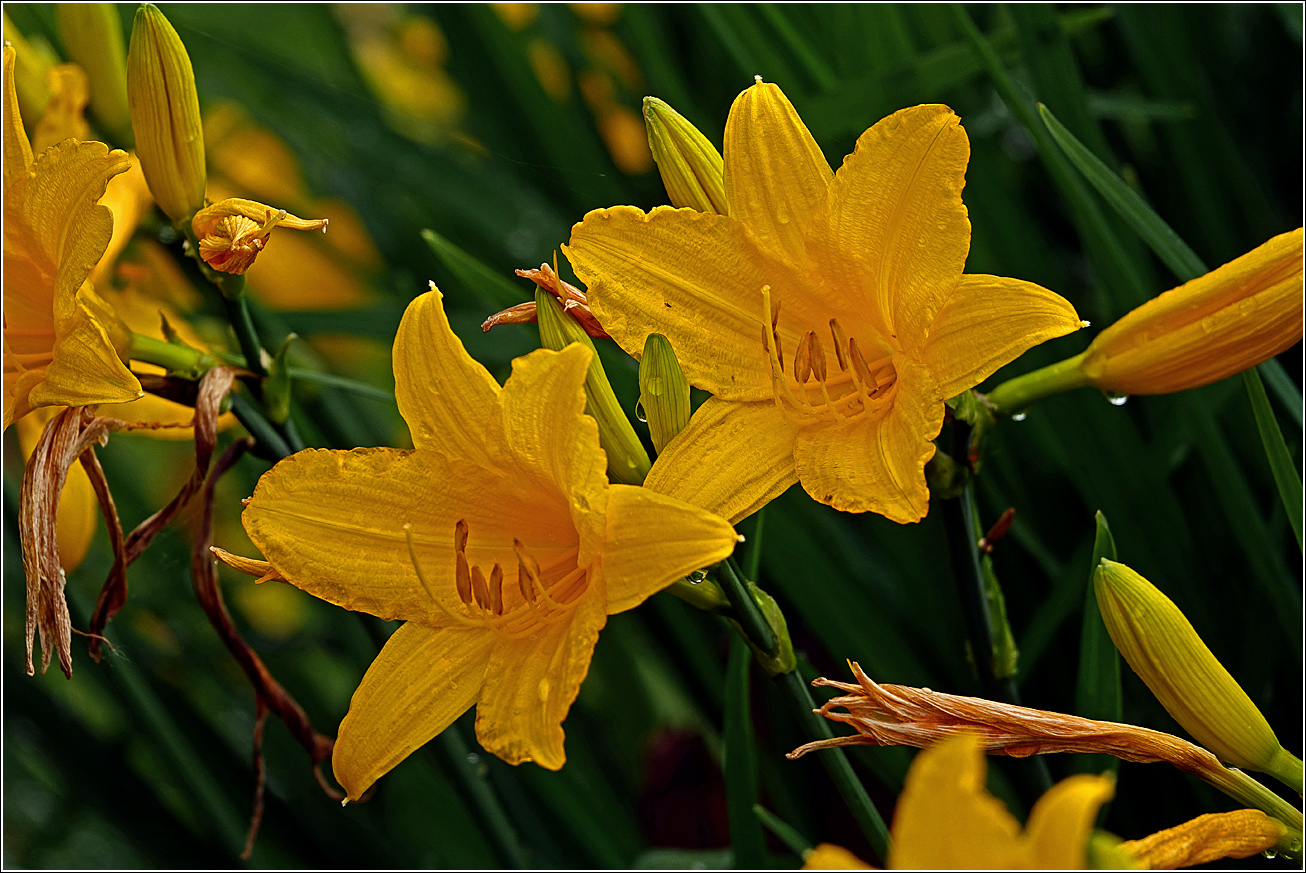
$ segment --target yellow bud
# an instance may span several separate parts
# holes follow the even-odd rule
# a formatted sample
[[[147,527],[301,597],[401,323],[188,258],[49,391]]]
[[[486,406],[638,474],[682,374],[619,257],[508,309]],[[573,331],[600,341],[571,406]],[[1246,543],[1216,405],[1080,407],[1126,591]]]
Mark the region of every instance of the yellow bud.
[[[659,452],[686,426],[690,417],[690,386],[681,369],[670,342],[661,334],[650,334],[646,340],[641,358],[639,371],[640,401],[655,449]]]
[[[107,3],[61,3],[56,6],[60,36],[69,57],[86,71],[90,85],[90,106],[98,121],[112,133],[123,147],[131,146],[132,134],[128,103],[126,73],[126,59],[121,20],[115,5]]]
[[[689,207],[705,213],[726,214],[726,198],[724,188],[724,163],[720,153],[705,136],[686,119],[664,102],[654,97],[645,97],[643,104],[643,112],[651,151],[657,164],[672,205],[679,207]]]
[[[593,343],[581,325],[566,314],[557,299],[541,287],[536,289],[536,308],[542,346],[558,351],[573,343],[581,343],[593,352],[584,387],[586,398],[586,410],[598,423],[600,442],[607,456],[609,477],[615,481],[637,485],[642,484],[651,466],[648,456],[613,391]]]
[[[204,144],[198,100],[192,67],[184,46],[176,32],[161,12],[152,4],[143,4],[135,15],[127,61],[127,88],[131,121],[136,142],[137,154],[151,192],[163,211],[175,221],[189,220],[204,204],[206,178]]]
[[[33,124],[43,116],[51,97],[47,71],[58,61],[45,41],[35,40],[29,41],[11,22],[7,14],[3,14],[3,39],[14,46],[16,60],[14,74],[14,85],[22,116]]]
[[[1176,605],[1148,581],[1128,567],[1104,558],[1094,574],[1095,593],[1103,619],[1116,648],[1176,721],[1209,750],[1230,766],[1270,773],[1300,790],[1302,779],[1301,764],[1281,746],[1269,724],[1245,692],[1211,652]]]

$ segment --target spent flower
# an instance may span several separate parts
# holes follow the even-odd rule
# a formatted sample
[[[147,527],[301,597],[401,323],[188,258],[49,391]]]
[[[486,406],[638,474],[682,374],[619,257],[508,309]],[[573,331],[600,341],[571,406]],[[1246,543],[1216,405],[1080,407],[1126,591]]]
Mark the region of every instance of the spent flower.
[[[273,229],[279,226],[297,230],[321,230],[325,233],[330,222],[326,219],[306,220],[258,202],[239,198],[229,198],[197,211],[191,223],[193,232],[198,241],[200,256],[213,270],[238,275],[244,274],[264,248]]]

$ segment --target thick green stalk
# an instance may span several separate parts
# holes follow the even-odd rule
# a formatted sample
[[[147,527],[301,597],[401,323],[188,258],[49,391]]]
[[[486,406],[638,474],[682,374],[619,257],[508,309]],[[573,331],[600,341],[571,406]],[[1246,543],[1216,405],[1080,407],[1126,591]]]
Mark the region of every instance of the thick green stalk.
[[[774,655],[777,650],[777,641],[775,635],[758,605],[747,589],[746,584],[728,559],[716,567],[717,575],[721,582],[721,588],[734,610],[736,619],[746,635],[750,638],[756,647],[769,655]]]
[[[1021,413],[1035,402],[1048,396],[1088,385],[1088,377],[1078,368],[1084,355],[1081,354],[1007,381],[1001,384],[986,396],[987,401],[997,414],[1012,415]]]
[[[219,363],[214,357],[191,347],[172,343],[144,335],[131,332],[129,356],[132,360],[136,360],[162,367],[170,372],[184,374],[196,378]]]

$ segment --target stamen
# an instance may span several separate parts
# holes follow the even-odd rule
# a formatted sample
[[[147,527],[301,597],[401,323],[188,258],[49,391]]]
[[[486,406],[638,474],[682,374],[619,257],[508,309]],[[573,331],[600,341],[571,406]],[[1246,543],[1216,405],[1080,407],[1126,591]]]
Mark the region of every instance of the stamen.
[[[820,339],[813,331],[809,331],[807,335],[810,339],[810,366],[818,381],[824,383],[827,378],[827,370],[824,352]]]
[[[469,534],[469,528],[465,519],[461,519],[456,523],[455,530],[455,539],[454,543],[456,552],[460,553],[465,552]]]
[[[489,581],[489,595],[490,599],[489,606],[492,612],[497,616],[501,616],[503,612],[503,570],[500,564],[496,562],[493,566]]]
[[[461,601],[470,607],[474,605],[472,583],[468,561],[464,552],[458,551],[456,555],[456,570],[455,579],[457,591]]]
[[[434,590],[422,570],[416,553],[411,524],[406,522],[403,527],[411,560],[420,583],[439,612],[456,624],[461,626],[482,628],[488,626],[485,621],[457,615],[448,610],[436,596]]]
[[[490,608],[491,602],[486,579],[483,572],[478,565],[471,567],[471,582],[472,588],[477,604],[486,609]]]
[[[841,372],[847,371],[848,367],[844,353],[844,349],[847,345],[847,341],[841,327],[836,318],[830,318],[829,325],[834,345],[835,356]]]
[[[863,384],[872,394],[878,385],[854,337],[849,339],[849,355],[854,375],[854,381],[860,380],[859,389]]]
[[[793,365],[793,371],[795,380],[799,385],[803,385],[810,379],[812,371],[812,342],[815,336],[811,330],[803,335],[796,350]]]

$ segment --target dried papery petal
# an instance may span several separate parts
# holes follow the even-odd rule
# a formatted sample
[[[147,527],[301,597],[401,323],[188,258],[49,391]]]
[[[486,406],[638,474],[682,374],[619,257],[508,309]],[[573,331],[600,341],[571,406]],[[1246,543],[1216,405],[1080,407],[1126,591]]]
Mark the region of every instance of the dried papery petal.
[[[60,565],[56,526],[59,501],[68,468],[88,449],[97,442],[104,443],[110,431],[123,427],[125,423],[115,419],[96,417],[86,407],[68,408],[48,422],[27,463],[20,492],[20,537],[27,582],[26,633],[26,668],[29,675],[34,674],[32,651],[34,636],[39,635],[42,651],[42,673],[47,669],[52,654],[57,651],[61,669],[70,679],[72,674],[71,647],[71,624],[64,592],[65,577]]]
[[[515,270],[517,275],[531,280],[538,286],[558,298],[566,314],[573,318],[592,338],[610,338],[590,310],[586,295],[576,287],[559,279],[548,263],[543,263],[538,270]],[[528,302],[511,307],[489,316],[481,325],[483,333],[500,324],[516,324],[537,323],[538,316],[535,302]]]
[[[1286,832],[1286,827],[1279,821],[1258,810],[1247,809],[1229,812],[1203,815],[1177,826],[1150,835],[1141,839],[1121,843],[1117,848],[1131,853],[1146,869],[1174,869],[1194,866],[1225,858],[1241,859],[1273,849]]]

